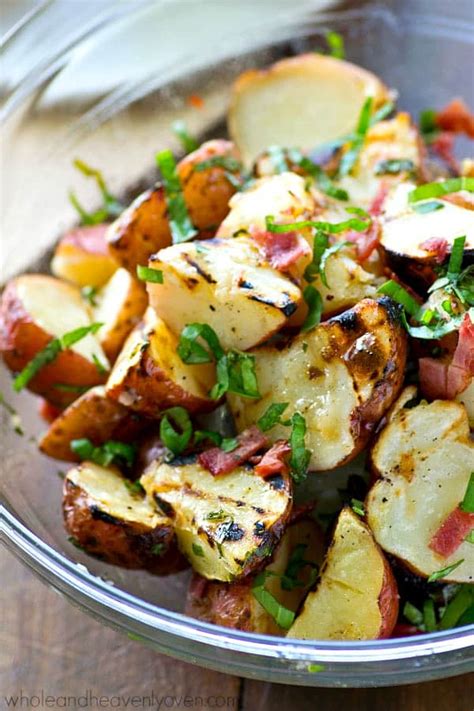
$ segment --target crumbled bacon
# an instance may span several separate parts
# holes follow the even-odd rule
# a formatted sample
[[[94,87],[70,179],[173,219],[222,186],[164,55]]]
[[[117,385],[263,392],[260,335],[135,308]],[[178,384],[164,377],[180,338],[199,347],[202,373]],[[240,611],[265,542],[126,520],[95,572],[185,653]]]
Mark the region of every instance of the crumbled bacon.
[[[429,548],[442,557],[446,558],[454,554],[469,533],[474,527],[474,514],[462,510],[457,506],[443,522],[440,527],[432,537],[429,544]]]
[[[268,445],[268,438],[254,425],[240,434],[237,438],[239,444],[237,448],[230,452],[226,452],[218,447],[214,447],[205,451],[198,455],[198,460],[201,465],[215,476],[228,473],[247,461],[262,448]]]
[[[190,94],[192,95],[188,96],[187,101],[188,105],[189,105],[194,108],[201,109],[204,107],[204,100],[200,95],[194,94]]]
[[[372,221],[371,226],[364,232],[358,232],[354,230],[348,231],[344,236],[345,240],[355,243],[357,250],[357,258],[359,263],[362,263],[368,259],[376,248],[378,247],[380,239],[380,226],[378,222]]]
[[[384,203],[389,191],[389,185],[386,181],[381,181],[378,190],[369,207],[368,211],[371,216],[380,216],[383,211],[383,207]]]
[[[286,472],[288,469],[288,465],[286,461],[287,455],[291,452],[291,448],[289,444],[286,440],[279,440],[264,454],[261,460],[255,467],[255,472],[259,475],[263,477],[269,476],[278,473]]]
[[[455,133],[463,133],[474,139],[474,115],[461,98],[455,98],[443,109],[436,114],[436,124],[444,131]]]
[[[252,236],[259,246],[265,258],[270,264],[274,268],[280,271],[286,271],[302,257],[308,255],[312,252],[307,242],[296,232],[274,233],[266,231],[254,230]]]
[[[434,256],[437,263],[442,264],[446,258],[448,253],[449,245],[448,241],[444,238],[438,238],[434,237],[422,242],[419,246],[420,248],[428,252]]]
[[[470,315],[466,313],[460,327],[458,342],[452,360],[452,365],[460,369],[466,370],[468,374],[474,376],[474,324],[471,320]]]
[[[433,150],[446,164],[455,174],[460,174],[460,166],[454,155],[454,146],[455,134],[447,131],[442,131],[434,140],[431,145]]]

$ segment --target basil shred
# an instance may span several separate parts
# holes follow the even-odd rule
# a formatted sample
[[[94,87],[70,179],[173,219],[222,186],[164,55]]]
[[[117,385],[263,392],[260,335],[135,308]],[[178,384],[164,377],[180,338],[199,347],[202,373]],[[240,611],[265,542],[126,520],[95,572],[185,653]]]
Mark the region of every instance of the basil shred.
[[[69,200],[80,216],[82,225],[91,226],[96,225],[117,217],[122,213],[124,207],[109,191],[107,187],[101,171],[93,168],[80,159],[73,160],[73,165],[85,176],[94,179],[96,183],[103,200],[103,205],[96,211],[92,213],[87,212],[80,203],[75,193],[71,191],[69,194]]]
[[[146,282],[163,284],[163,275],[162,271],[152,268],[146,267],[148,266],[137,265],[136,272],[138,279]]]
[[[183,193],[180,179],[176,169],[176,164],[171,150],[164,150],[156,155],[156,161],[161,173],[165,192],[168,212],[168,219],[172,237],[173,244],[189,241],[199,233],[194,227],[189,216]]]
[[[106,467],[112,464],[130,467],[132,466],[136,455],[136,449],[134,445],[112,440],[110,440],[99,446],[95,446],[90,440],[86,438],[72,440],[70,445],[71,451],[78,455],[81,460],[87,460]]]
[[[173,131],[180,141],[183,149],[186,153],[190,153],[196,150],[200,146],[197,140],[189,134],[185,122],[181,120],[177,120],[172,123],[172,129]]]

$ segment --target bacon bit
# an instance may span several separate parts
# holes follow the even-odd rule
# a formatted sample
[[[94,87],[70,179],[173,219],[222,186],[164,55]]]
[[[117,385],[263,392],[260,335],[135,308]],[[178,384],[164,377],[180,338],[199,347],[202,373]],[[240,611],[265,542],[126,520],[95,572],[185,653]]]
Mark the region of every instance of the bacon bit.
[[[462,510],[457,506],[443,522],[431,539],[429,544],[429,548],[442,557],[446,558],[454,554],[469,533],[474,527],[474,514]]]
[[[443,263],[448,253],[449,245],[448,241],[444,238],[439,238],[433,237],[421,243],[419,247],[424,250],[435,256],[435,261],[439,264]]]
[[[212,474],[216,476],[230,472],[245,462],[263,447],[268,446],[268,438],[254,425],[240,434],[237,438],[239,443],[238,447],[231,452],[225,452],[218,447],[214,447],[199,454],[198,459],[199,463]]]
[[[357,259],[360,264],[367,260],[378,246],[380,241],[380,226],[378,222],[372,221],[372,223],[368,230],[364,232],[359,232],[352,230],[348,231],[344,236],[346,240],[355,244],[357,248]]]
[[[380,216],[383,211],[383,205],[388,194],[389,190],[389,184],[385,181],[381,181],[378,190],[369,207],[368,211],[371,216]]]
[[[194,600],[203,599],[206,593],[208,583],[207,579],[197,574],[194,574],[191,579],[188,593]]]
[[[194,108],[201,109],[204,107],[204,103],[205,103],[202,97],[196,94],[191,94],[187,99],[187,103]]]
[[[264,478],[271,475],[288,471],[288,465],[285,459],[292,449],[286,440],[279,440],[264,454],[260,462],[255,466],[255,473]]]
[[[251,234],[259,246],[265,258],[273,268],[285,272],[302,257],[310,255],[311,251],[308,244],[297,232],[273,233],[267,231],[251,230]]]
[[[431,145],[433,150],[446,164],[455,174],[460,174],[460,166],[454,155],[454,146],[455,134],[450,132],[442,131],[434,140]]]
[[[466,371],[469,375],[474,376],[474,324],[471,320],[470,315],[466,313],[460,327],[458,343],[455,350],[452,361],[453,366]]]
[[[51,423],[61,414],[61,410],[56,407],[44,399],[41,399],[39,406],[39,414],[46,422]]]
[[[423,395],[431,400],[439,399],[448,400],[454,399],[456,395],[465,390],[469,384],[470,380],[470,375],[468,371],[453,364],[444,362],[430,357],[424,357],[419,359],[419,373],[420,389]]]
[[[412,636],[422,634],[422,631],[415,626],[404,623],[397,623],[391,635],[391,638],[396,638]]]
[[[455,133],[463,133],[474,139],[474,115],[461,98],[455,98],[444,108],[436,114],[436,124],[444,131]]]

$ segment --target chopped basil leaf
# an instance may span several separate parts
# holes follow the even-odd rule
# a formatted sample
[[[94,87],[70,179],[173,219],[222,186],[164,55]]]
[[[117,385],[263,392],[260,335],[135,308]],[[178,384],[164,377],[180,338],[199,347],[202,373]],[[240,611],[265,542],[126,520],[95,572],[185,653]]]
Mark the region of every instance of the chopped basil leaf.
[[[95,334],[103,324],[101,323],[94,323],[88,326],[80,327],[51,340],[44,348],[36,354],[33,358],[16,377],[13,382],[13,388],[17,393],[27,386],[31,379],[46,365],[54,361],[60,352],[70,347],[77,342],[81,340],[89,334]]]
[[[389,280],[380,286],[377,291],[382,294],[387,295],[395,301],[403,306],[407,313],[416,318],[420,315],[420,306],[416,300],[399,284],[393,280]]]
[[[223,438],[218,432],[216,432],[205,430],[196,430],[194,433],[194,444],[196,445],[203,441],[209,440],[217,446],[220,446]]]
[[[335,186],[322,167],[315,163],[309,158],[305,156],[297,149],[288,149],[288,157],[290,161],[298,166],[316,181],[320,189],[327,195],[336,199],[345,201],[350,198],[346,190]]]
[[[328,31],[325,36],[325,38],[329,48],[329,52],[330,56],[340,59],[345,59],[345,50],[344,39],[341,34],[334,31]]]
[[[351,242],[344,241],[336,243],[331,246],[326,248],[321,256],[319,268],[319,272],[321,280],[326,287],[329,288],[325,271],[327,261],[329,257],[335,254],[345,247],[349,246],[353,246]]]
[[[171,150],[164,150],[157,154],[156,160],[162,176],[165,192],[168,211],[168,216],[172,239],[174,244],[188,241],[197,235],[197,231],[192,224],[184,198],[180,179],[176,169],[176,164]]]
[[[255,356],[235,350],[231,350],[218,360],[217,365],[217,383],[212,389],[210,394],[212,399],[219,399],[226,392],[232,392],[248,398],[258,399],[261,397],[258,386],[255,370]]]
[[[257,420],[257,425],[262,432],[266,432],[273,428],[277,424],[281,424],[281,416],[287,407],[289,403],[272,403],[267,409],[261,417]]]
[[[415,203],[419,201],[438,197],[463,190],[470,192],[474,192],[474,178],[465,176],[461,177],[453,178],[440,182],[433,182],[422,185],[416,188],[409,193],[408,199],[410,203]]]
[[[106,374],[108,372],[108,368],[105,365],[105,364],[100,361],[96,354],[93,354],[92,357],[94,364],[95,365],[97,370],[100,375]]]
[[[269,215],[265,217],[266,223],[266,228],[269,232],[278,233],[283,233],[302,229],[306,227],[311,227],[319,231],[330,234],[337,234],[352,229],[358,232],[365,232],[370,226],[372,220],[363,220],[355,218],[351,218],[345,221],[338,223],[334,223],[306,220],[298,222],[285,224],[275,224],[273,216]]]
[[[84,286],[81,290],[81,294],[82,298],[86,301],[92,306],[97,306],[96,296],[98,291],[97,287],[93,286]]]
[[[378,162],[374,171],[375,175],[395,175],[405,171],[411,173],[415,172],[415,165],[413,161],[409,159],[389,159]]]
[[[69,384],[60,383],[56,383],[52,386],[56,389],[60,391],[67,392],[82,394],[88,391],[92,386],[84,386]]]
[[[157,543],[152,546],[151,551],[152,555],[162,556],[166,550],[166,544],[162,543]]]
[[[426,632],[431,632],[435,631],[437,627],[436,614],[435,609],[434,602],[430,597],[424,601],[423,608],[423,614],[424,628]]]
[[[448,265],[447,278],[451,281],[457,278],[461,272],[466,236],[461,236],[454,239]]]
[[[134,481],[132,482],[126,479],[125,478],[124,483],[129,492],[133,495],[141,495],[145,493],[145,491],[142,485],[139,480]]]
[[[291,432],[289,442],[291,448],[290,463],[291,474],[295,483],[300,483],[306,478],[308,465],[312,453],[305,447],[306,422],[304,417],[299,412],[295,412],[292,416],[290,421],[291,425]]]
[[[421,112],[419,120],[419,126],[420,132],[426,144],[427,143],[431,143],[436,137],[439,133],[439,130],[436,119],[436,112],[432,109],[426,109]]]
[[[128,444],[121,442],[110,440],[99,446],[95,446],[90,440],[86,438],[72,440],[70,445],[71,451],[78,455],[81,460],[89,460],[101,466],[108,466],[114,462],[120,466],[126,465],[130,468],[133,464],[136,454],[136,449],[134,445]]]
[[[223,438],[220,447],[223,451],[227,452],[231,452],[235,450],[239,445],[239,441],[235,438]]]
[[[472,606],[474,602],[474,587],[467,585],[462,585],[457,593],[450,601],[446,607],[439,623],[439,629],[442,630],[450,629],[457,626],[463,621],[462,619],[464,615]]]
[[[199,545],[194,543],[192,543],[192,552],[198,557],[205,557],[204,553],[204,549]]]
[[[460,505],[460,508],[465,512],[470,513],[474,513],[474,471],[470,473],[470,477],[466,491],[463,500]]]
[[[373,114],[370,119],[370,127],[374,126],[374,125],[390,116],[390,115],[394,110],[395,106],[394,106],[393,102],[387,102],[382,105],[380,109]]]
[[[70,192],[69,197],[71,204],[75,207],[81,218],[81,224],[86,225],[94,225],[99,224],[109,219],[118,217],[124,209],[123,205],[109,192],[102,174],[99,170],[95,169],[88,165],[83,160],[75,159],[72,164],[84,175],[94,179],[101,194],[103,201],[102,207],[94,213],[88,213],[80,204],[75,193]]]
[[[307,566],[311,566],[313,569],[314,575],[310,576],[310,580],[307,584],[307,586],[311,586],[317,574],[317,566],[313,562],[305,560],[304,556],[307,549],[307,545],[303,544],[296,545],[291,554],[286,568],[281,578],[280,586],[283,590],[290,591],[297,587],[303,587],[305,584],[298,579],[301,570]]]
[[[474,530],[473,528],[465,538],[464,540],[469,543],[474,544]]]
[[[230,518],[231,518],[228,513],[227,513],[222,509],[221,509],[217,511],[208,512],[210,513],[205,516],[206,520],[220,522],[224,521]]]
[[[341,159],[338,172],[339,176],[342,177],[351,173],[358,159],[359,155],[364,143],[365,137],[370,126],[370,119],[373,101],[373,97],[368,97],[364,103],[360,113],[355,135],[349,143],[348,147]]]
[[[172,129],[173,131],[180,141],[182,146],[185,153],[191,153],[199,147],[199,144],[197,140],[189,134],[185,122],[182,120],[177,120],[172,123]]]
[[[303,297],[308,307],[308,313],[302,326],[300,331],[304,332],[308,331],[320,324],[323,307],[323,301],[320,292],[310,284],[308,284],[303,291]]]
[[[274,596],[265,589],[265,585],[269,572],[267,571],[258,575],[255,579],[252,586],[252,593],[256,599],[282,629],[289,629],[294,621],[295,613],[282,605],[276,600]]]
[[[163,275],[162,271],[152,268],[146,267],[148,266],[137,265],[136,272],[138,278],[142,281],[152,283],[156,283],[163,284]]]
[[[434,325],[424,326],[412,326],[408,323],[404,312],[402,312],[401,319],[407,331],[411,337],[426,340],[437,340],[450,333],[456,331],[460,328],[464,315],[454,317],[449,320],[440,320]]]
[[[447,576],[457,568],[464,562],[464,559],[461,559],[451,565],[439,570],[434,572],[428,577],[427,582],[429,583],[434,582],[438,580]]]
[[[195,165],[193,170],[200,172],[215,167],[221,167],[230,172],[236,172],[242,170],[242,163],[237,159],[231,156],[214,156]]]
[[[354,512],[360,516],[365,516],[365,511],[364,502],[354,498],[352,499],[351,500],[351,507]]]
[[[423,624],[423,615],[421,611],[411,603],[407,601],[403,608],[403,616],[412,624],[419,627]]]
[[[434,200],[429,200],[429,201],[417,203],[413,204],[413,210],[420,214],[424,214],[432,212],[444,208],[444,204],[438,201]]]
[[[193,431],[191,420],[187,411],[182,407],[177,406],[168,409],[163,412],[160,424],[160,437],[163,443],[174,455],[178,455],[186,449],[192,437]]]
[[[181,333],[177,351],[182,361],[187,364],[196,364],[212,362],[212,355],[217,360],[221,359],[225,354],[220,344],[217,334],[208,324],[193,323],[186,326]],[[199,338],[203,339],[208,345],[212,354],[198,342]]]
[[[307,671],[310,673],[316,673],[324,671],[325,668],[324,665],[318,664],[309,664],[307,667]]]

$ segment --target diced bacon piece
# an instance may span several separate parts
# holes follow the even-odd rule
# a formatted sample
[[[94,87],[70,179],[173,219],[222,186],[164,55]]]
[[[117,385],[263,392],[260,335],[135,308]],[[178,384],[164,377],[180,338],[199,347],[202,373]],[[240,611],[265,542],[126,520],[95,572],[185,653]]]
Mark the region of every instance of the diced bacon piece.
[[[364,232],[358,232],[354,230],[350,230],[343,236],[347,241],[355,243],[357,250],[357,258],[359,263],[362,263],[368,259],[376,248],[378,247],[380,239],[380,226],[378,222],[373,221],[369,229]]]
[[[466,512],[456,507],[443,522],[440,527],[433,536],[429,544],[429,548],[442,557],[446,558],[454,554],[470,532],[474,527],[474,514]]]
[[[198,460],[201,465],[215,476],[228,473],[247,461],[262,448],[268,445],[268,438],[254,425],[245,430],[237,438],[239,444],[237,448],[230,452],[225,452],[217,446],[205,451],[198,455]]]
[[[298,261],[302,257],[309,255],[311,251],[307,242],[296,232],[274,233],[266,231],[258,231],[256,230],[252,232],[252,236],[256,241],[265,257],[272,267],[280,271],[286,271]]]
[[[455,98],[436,115],[436,123],[442,130],[454,133],[463,133],[470,137],[474,138],[474,115],[461,98]]]
[[[454,155],[454,148],[455,134],[450,132],[442,131],[434,140],[431,146],[433,150],[446,164],[455,174],[460,174],[460,166]]]
[[[421,243],[419,247],[424,250],[435,256],[436,261],[438,264],[442,264],[446,258],[449,249],[449,245],[448,241],[444,238],[439,238],[433,237]]]
[[[384,203],[389,191],[389,185],[386,181],[381,181],[377,193],[373,199],[368,211],[371,216],[380,216],[383,211],[383,207]]]
[[[261,460],[255,467],[255,472],[260,476],[264,477],[287,471],[288,467],[286,460],[287,455],[291,452],[291,448],[289,444],[286,440],[279,440],[264,454]]]

